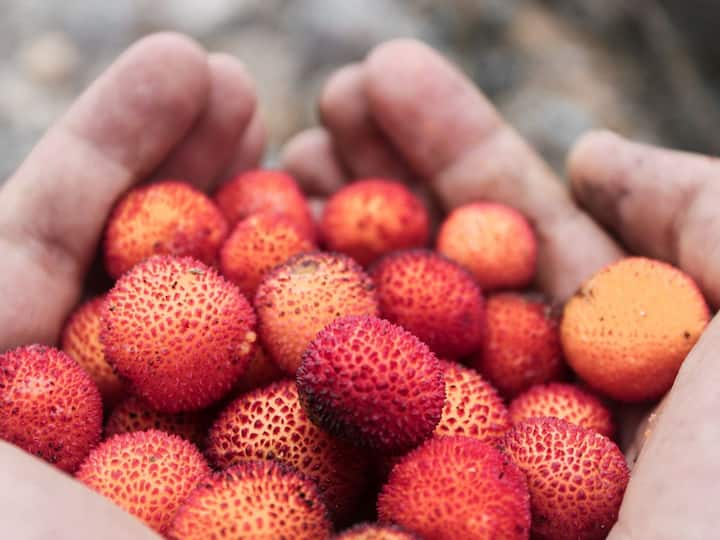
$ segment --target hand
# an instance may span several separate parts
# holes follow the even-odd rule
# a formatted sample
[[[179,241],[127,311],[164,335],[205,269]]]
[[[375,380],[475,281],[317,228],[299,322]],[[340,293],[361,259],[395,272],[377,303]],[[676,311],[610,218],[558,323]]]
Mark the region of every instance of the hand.
[[[0,352],[21,344],[38,342],[55,343],[65,318],[77,302],[107,216],[115,200],[138,180],[178,176],[205,190],[235,172],[257,166],[264,148],[264,133],[256,111],[254,89],[242,65],[229,55],[208,54],[188,39],[168,33],[143,39],[122,55],[45,135],[18,170],[0,190],[0,249],[3,259],[0,281]],[[60,472],[0,440],[0,520],[5,538],[135,538],[160,538],[122,510]]]
[[[476,199],[489,199],[517,207],[532,221],[539,240],[537,287],[557,302],[563,302],[590,276],[605,265],[626,255],[603,226],[637,254],[660,258],[679,266],[697,280],[712,307],[720,302],[720,161],[702,156],[656,149],[632,143],[607,133],[590,133],[579,142],[568,160],[572,194],[467,79],[435,52],[416,42],[401,40],[379,46],[361,63],[343,68],[328,83],[319,102],[323,126],[301,133],[289,142],[284,153],[284,164],[312,193],[327,195],[351,178],[375,175],[426,181],[446,210]],[[718,494],[720,427],[716,414],[720,409],[720,371],[714,365],[720,343],[720,320],[715,318],[684,363],[674,386],[663,402],[633,473],[611,540],[715,537],[720,521],[716,508]],[[628,415],[625,428],[637,426]]]

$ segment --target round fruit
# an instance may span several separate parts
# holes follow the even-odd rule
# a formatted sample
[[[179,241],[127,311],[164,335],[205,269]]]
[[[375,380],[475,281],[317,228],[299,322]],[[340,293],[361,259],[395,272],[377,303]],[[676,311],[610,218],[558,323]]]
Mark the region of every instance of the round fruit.
[[[383,255],[395,250],[426,246],[429,236],[429,218],[428,213],[421,201],[401,183],[380,179],[365,179],[353,183],[341,189],[330,198],[325,206],[319,230],[328,248],[348,255],[363,265],[367,265]]]
[[[514,424],[536,417],[555,417],[585,428],[594,430],[608,437],[612,437],[614,430],[611,412],[601,400],[589,392],[573,384],[553,383],[545,385],[538,385],[533,387],[513,400],[509,407],[510,417]]]
[[[421,540],[417,536],[406,531],[395,525],[383,525],[372,523],[360,523],[345,531],[333,537],[333,540]]]
[[[497,449],[475,439],[463,437],[434,437],[404,457],[393,469],[378,498],[379,520],[395,522],[429,540],[450,540],[465,538],[514,540],[527,539],[530,526],[530,515],[528,489],[523,475],[517,467]]]
[[[187,499],[177,513],[167,535],[170,540],[198,540],[228,538],[250,538],[260,540],[287,539],[308,540],[321,540],[330,536],[331,526],[314,483],[291,469],[269,461],[254,461],[240,464],[214,474],[203,480]]]
[[[244,461],[262,459],[274,460],[290,465],[317,483],[324,500],[335,518],[341,520],[353,512],[358,499],[365,488],[368,464],[365,455],[354,447],[331,436],[312,423],[300,405],[295,381],[284,380],[241,396],[229,405],[219,416],[209,432],[207,454],[212,464],[219,468],[226,468]]]
[[[442,369],[438,360],[428,347],[407,331],[385,320],[367,316],[348,316],[336,320],[319,333],[307,349],[297,373],[297,386],[301,402],[312,420],[330,433],[360,446],[365,446],[387,454],[401,453],[415,447],[431,435],[440,419],[445,399],[445,387]]]
[[[463,357],[479,349],[483,342],[485,322],[485,310],[481,290],[468,272],[455,263],[436,253],[426,250],[414,250],[390,254],[379,261],[370,274],[377,288],[381,315],[388,320],[405,328],[425,343],[439,356],[453,358]]]
[[[62,351],[39,345],[32,345],[15,349],[0,355],[0,438],[9,442],[67,472],[73,472],[99,440],[102,428],[102,402],[98,388],[78,363]]]
[[[134,392],[156,410],[171,413],[204,408],[223,397],[246,369],[254,351],[255,333],[255,315],[249,303],[236,287],[218,275],[216,271],[191,258],[154,257],[137,265],[120,279],[108,294],[103,309],[101,338],[107,358],[121,377],[129,383]]]
[[[233,225],[255,213],[266,212],[285,215],[297,224],[304,237],[314,241],[316,236],[315,225],[306,199],[295,180],[289,174],[276,170],[253,170],[242,173],[221,187],[215,197],[216,202],[228,221]]]
[[[315,252],[295,256],[268,274],[259,287],[255,300],[259,321],[259,331],[263,345],[275,362],[288,374],[294,375],[301,361],[302,354],[320,330],[337,318],[347,315],[378,315],[377,295],[371,280],[353,260],[343,255]]]
[[[180,505],[201,479],[209,474],[210,470],[204,458],[193,444],[179,437],[161,431],[152,430],[140,432],[120,434],[104,442],[92,451],[75,475],[79,480],[161,533],[167,528]]]
[[[154,255],[191,256],[207,264],[213,264],[218,251],[228,232],[228,224],[217,207],[206,195],[184,182],[170,180],[136,188],[128,192],[118,203],[109,219],[105,235],[105,262],[108,273],[114,278],[118,278],[136,264]]]
[[[580,538],[589,540],[605,538],[617,518],[618,512],[629,477],[629,472],[623,454],[612,441],[594,431],[585,429],[555,418],[536,418],[516,425],[506,437],[505,450],[527,478],[531,501],[533,534],[540,538],[559,540],[574,540]]]
[[[524,216],[512,208],[500,204],[478,202],[462,206],[451,212],[442,224],[438,233],[436,250],[465,267],[474,275],[483,289],[522,288],[529,284],[535,273],[537,253],[537,243],[532,229]]]
[[[62,350],[78,362],[98,386],[105,406],[112,407],[125,396],[125,388],[105,357],[100,339],[102,306],[104,297],[96,297],[85,302],[75,309],[66,323],[61,336]]]
[[[699,338],[710,318],[709,309],[694,281],[681,271],[663,262],[638,257],[621,260],[605,268],[588,280],[566,304],[561,325],[562,344],[569,364],[582,379],[595,389],[612,398],[624,401],[641,401],[659,398],[670,388],[684,359]]]
[[[511,398],[533,386],[560,378],[565,374],[565,370],[557,320],[546,303],[515,293],[500,293],[490,297],[486,304],[486,331],[485,342],[482,348],[470,361],[470,365],[481,373],[505,396]]]

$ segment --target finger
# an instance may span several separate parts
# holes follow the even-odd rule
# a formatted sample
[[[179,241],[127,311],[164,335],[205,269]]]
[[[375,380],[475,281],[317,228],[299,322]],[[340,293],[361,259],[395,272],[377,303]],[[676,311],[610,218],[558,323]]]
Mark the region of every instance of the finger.
[[[282,167],[298,181],[304,191],[311,195],[327,196],[338,190],[349,181],[349,176],[338,159],[331,139],[327,131],[322,128],[311,128],[296,135],[289,140],[283,149],[281,159]]]
[[[333,75],[325,86],[320,101],[320,113],[324,124],[330,133],[341,160],[354,178],[383,177],[408,181],[412,175],[400,156],[378,128],[370,113],[365,92],[366,79],[365,68],[361,65],[356,64],[344,67]]]
[[[183,138],[205,105],[208,88],[208,71],[205,53],[190,40],[170,34],[160,34],[142,40],[130,49],[90,87],[59,122],[51,128],[0,192],[0,248],[4,254],[0,293],[4,300],[0,308],[0,350],[28,342],[54,342],[65,315],[77,299],[83,275],[97,244],[106,217],[117,197],[136,181],[155,169],[177,142]]]
[[[215,183],[218,185],[230,179],[243,172],[260,167],[264,155],[267,137],[265,126],[259,109],[256,107],[243,136],[236,146],[229,164],[222,173],[218,175]]]
[[[153,176],[157,179],[174,178],[190,181],[200,188],[206,190],[213,187],[214,179],[228,166],[230,161],[235,158],[235,149],[242,140],[255,108],[255,93],[251,79],[242,63],[230,55],[216,53],[209,56],[208,61],[210,81],[210,89],[205,109],[187,136],[173,151]]]
[[[421,43],[408,40],[397,40],[377,47],[366,61],[366,93],[371,112],[382,131],[417,174],[429,181],[446,207],[451,208],[477,199],[489,199],[515,207],[525,214],[534,226],[539,242],[537,285],[555,300],[562,301],[572,294],[585,279],[607,264],[622,257],[622,251],[607,234],[577,207],[560,181],[514,130],[505,123],[487,100],[474,87],[471,82],[439,55]]]
[[[717,449],[720,444],[720,425],[717,421],[717,412],[720,408],[720,393],[716,390],[720,384],[720,371],[716,369],[717,351],[720,346],[720,317],[716,316],[684,362],[670,392],[665,399],[644,445],[628,486],[621,509],[618,523],[609,538],[613,540],[636,538],[641,530],[641,538],[713,538],[720,525],[720,516],[717,512],[717,479],[720,475],[720,461],[717,457]]]
[[[665,260],[682,268],[696,280],[712,305],[720,306],[720,225],[720,163],[718,159],[690,153],[662,149],[628,141],[608,132],[596,132],[585,136],[574,148],[569,161],[569,171],[575,196],[599,221],[616,232],[629,249],[637,253]]]
[[[21,539],[39,538],[51,539],[72,538],[76,540],[88,540],[100,538],[110,540],[131,538],[141,540],[160,540],[159,536],[135,518],[111,502],[55,468],[7,443],[0,441],[0,473],[3,479],[0,489],[0,521],[2,525],[4,538]]]

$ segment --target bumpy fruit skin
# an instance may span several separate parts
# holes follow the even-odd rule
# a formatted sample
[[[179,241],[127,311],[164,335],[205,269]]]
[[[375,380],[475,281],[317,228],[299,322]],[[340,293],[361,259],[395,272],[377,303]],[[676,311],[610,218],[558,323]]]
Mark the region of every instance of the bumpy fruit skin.
[[[598,397],[574,384],[556,383],[552,383],[545,385],[537,385],[515,398],[509,406],[510,417],[514,425],[534,417],[555,417],[587,429],[591,429],[607,437],[612,437],[614,432],[614,425],[611,412],[608,408]]]
[[[615,443],[598,433],[555,418],[536,418],[516,425],[506,437],[505,450],[527,478],[531,499],[533,538],[552,540],[575,540],[579,538],[590,540],[605,538],[616,519],[629,477],[629,472],[623,455]]]
[[[99,442],[102,428],[102,402],[98,388],[87,373],[68,355],[56,349],[39,345],[32,345],[15,349],[0,355],[0,438],[9,442],[67,472],[74,472],[93,447]]]
[[[200,480],[210,474],[210,469],[202,455],[194,445],[180,437],[156,430],[151,430],[117,435],[101,444],[91,452],[76,474],[79,480],[161,533],[167,528],[180,505],[195,487]]]
[[[378,511],[380,520],[394,522],[428,540],[452,540],[461,538],[517,540],[529,538],[530,514],[528,488],[520,470],[496,448],[475,439],[464,437],[434,437],[407,455],[394,467],[378,498]]]
[[[383,255],[396,250],[426,246],[429,238],[429,218],[427,210],[419,199],[402,184],[394,181],[373,178],[357,181],[341,189],[330,198],[325,206],[320,224],[321,235],[328,249],[346,254],[365,266],[371,263]]]
[[[209,265],[214,263],[220,246],[228,233],[228,224],[220,211],[206,195],[184,182],[170,180],[136,188],[127,193],[118,203],[110,216],[106,230],[104,247],[106,268],[111,277],[118,278],[136,264],[155,255],[191,256]]]
[[[130,396],[115,407],[108,417],[105,426],[105,439],[118,434],[149,430],[154,429],[177,435],[193,443],[199,447],[203,446],[209,422],[208,413],[204,411],[199,411],[171,414],[155,411],[135,396]]]
[[[263,277],[276,266],[285,262],[291,257],[300,253],[314,251],[316,247],[291,219],[284,215],[261,213],[252,215],[238,223],[220,250],[220,267],[224,276],[237,285],[243,294],[252,300]]]
[[[470,359],[470,365],[484,375],[503,396],[511,398],[533,386],[562,378],[566,371],[560,340],[558,321],[546,303],[515,293],[499,293],[489,297],[486,303],[486,330],[485,341],[480,351]]]
[[[368,465],[368,459],[362,452],[350,445],[331,436],[312,423],[300,405],[295,381],[286,380],[277,382],[239,397],[220,414],[210,430],[208,438],[207,453],[211,463],[218,468],[226,468],[244,461],[262,459],[276,460],[295,468],[317,483],[324,501],[335,518],[341,521],[351,513],[365,487]]]
[[[666,263],[639,257],[624,259],[608,266],[587,281],[566,304],[561,325],[562,344],[569,364],[588,385],[608,396],[618,400],[632,402],[657,399],[670,388],[684,359],[699,338],[710,318],[709,309],[697,286],[689,276]]]
[[[439,356],[453,358],[463,357],[478,350],[483,342],[485,322],[485,311],[482,293],[474,279],[464,268],[436,253],[426,250],[411,250],[391,254],[381,259],[370,271],[370,275],[376,285],[381,313],[384,318],[407,329],[425,343]]]
[[[143,400],[158,411],[172,413],[203,408],[217,401],[230,390],[247,367],[254,350],[256,338],[255,328],[256,318],[251,306],[235,286],[225,280],[214,270],[191,258],[155,257],[138,264],[121,278],[107,296],[103,307],[101,338],[107,359],[119,374]]]
[[[511,426],[510,418],[506,407],[496,390],[475,371],[462,366],[454,362],[440,361],[444,374],[446,399],[441,418],[433,432],[437,435],[460,435],[474,438],[492,444],[496,443],[502,440]]]
[[[297,385],[301,403],[313,421],[327,431],[356,445],[370,448],[386,454],[397,454],[412,449],[431,435],[441,416],[445,398],[443,371],[437,358],[424,343],[402,328],[382,319],[368,316],[348,316],[336,320],[320,332],[306,350],[297,373]]]
[[[220,188],[215,197],[215,201],[231,225],[253,214],[267,212],[285,215],[297,224],[305,237],[314,241],[316,237],[316,228],[306,199],[294,178],[284,172],[276,170],[252,170],[240,174]]]
[[[288,539],[307,540],[321,540],[330,537],[331,528],[323,503],[313,482],[291,469],[270,461],[253,461],[240,464],[205,478],[189,496],[177,513],[167,535],[170,540],[190,540],[250,538],[260,540]]]
[[[259,332],[263,346],[280,368],[290,375],[295,375],[304,351],[320,330],[337,318],[347,315],[378,315],[377,295],[372,281],[357,263],[345,255],[329,253],[314,252],[295,256],[269,273],[259,287],[255,299],[255,305],[259,321]]]
[[[468,269],[475,277],[483,289],[523,288],[529,284],[535,274],[537,254],[537,243],[533,230],[523,215],[510,207],[494,203],[477,202],[462,206],[451,212],[442,224],[438,233],[436,247],[438,251]]]
[[[124,396],[126,392],[124,386],[107,361],[105,357],[100,339],[102,306],[104,297],[96,297],[81,304],[69,317],[62,332],[61,339],[61,349],[80,364],[98,386],[105,406],[111,407],[118,403]]]
[[[360,523],[345,531],[333,537],[333,540],[420,540],[419,537],[402,529],[396,525],[383,525],[372,523]]]

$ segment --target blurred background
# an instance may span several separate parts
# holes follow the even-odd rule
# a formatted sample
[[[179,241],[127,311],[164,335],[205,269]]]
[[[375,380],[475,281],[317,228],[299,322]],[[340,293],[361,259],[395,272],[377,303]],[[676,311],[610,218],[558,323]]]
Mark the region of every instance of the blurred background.
[[[210,49],[232,53],[244,61],[257,81],[262,111],[270,133],[269,155],[272,159],[288,136],[316,122],[315,102],[324,80],[339,66],[361,58],[374,44],[398,36],[412,36],[426,41],[456,61],[492,99],[509,120],[561,171],[566,150],[579,134],[593,127],[608,127],[635,138],[685,149],[715,153],[720,149],[720,73],[720,41],[716,36],[720,15],[719,1],[715,0],[203,0],[0,0],[0,182],[11,173],[49,124],[65,111],[72,99],[127,46],[141,36],[154,31],[172,29],[190,34]]]

